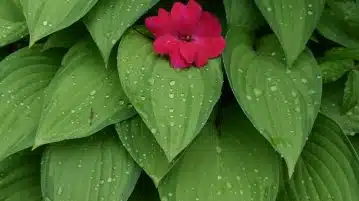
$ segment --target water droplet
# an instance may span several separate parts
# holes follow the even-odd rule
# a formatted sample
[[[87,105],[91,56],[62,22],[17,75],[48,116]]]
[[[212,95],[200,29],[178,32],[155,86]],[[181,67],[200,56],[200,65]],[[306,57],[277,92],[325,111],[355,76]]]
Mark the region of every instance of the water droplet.
[[[96,90],[94,90],[90,92],[90,95],[93,96],[97,93]]]
[[[169,96],[169,98],[174,98],[174,94],[172,93],[170,93]]]
[[[262,91],[259,89],[255,88],[253,91],[255,95],[255,96],[259,96],[262,95]]]
[[[232,184],[230,182],[226,182],[226,184],[227,188],[231,189],[232,188]]]
[[[301,79],[302,83],[307,83],[308,82],[307,79],[303,78]]]
[[[45,26],[48,25],[48,21],[43,21],[43,25]]]
[[[277,86],[271,86],[270,89],[272,91],[277,91],[278,90]]]
[[[155,128],[152,128],[151,131],[154,135],[157,131]]]
[[[170,81],[169,85],[170,83],[170,86],[174,86],[175,85],[175,81]]]
[[[217,153],[221,153],[222,152],[222,148],[218,146],[216,146],[216,149]]]
[[[247,100],[252,100],[252,97],[248,95],[246,96]]]
[[[222,178],[222,176],[218,175],[217,178],[219,180],[223,179]]]
[[[57,191],[57,195],[61,195],[63,192],[63,190],[60,186]]]
[[[270,12],[272,11],[272,8],[271,7],[267,7],[267,11]]]

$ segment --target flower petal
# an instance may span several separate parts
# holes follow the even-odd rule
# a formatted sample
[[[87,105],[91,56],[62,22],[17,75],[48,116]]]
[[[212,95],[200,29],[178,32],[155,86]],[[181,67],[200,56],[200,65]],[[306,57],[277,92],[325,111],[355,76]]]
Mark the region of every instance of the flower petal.
[[[163,35],[156,38],[154,42],[154,51],[159,54],[169,54],[173,51],[177,49],[178,49],[179,43],[178,39],[175,37],[169,34],[165,34],[167,35]]]
[[[220,23],[217,17],[214,15],[206,11],[204,11],[199,21],[198,25],[194,31],[193,36],[210,37],[216,37],[221,36],[222,28]]]
[[[190,65],[191,67],[191,64],[186,62],[184,58],[182,57],[180,53],[180,49],[179,48],[174,51],[170,53],[170,59],[171,65],[175,68],[180,68],[180,69],[189,67]]]
[[[174,26],[180,34],[185,35],[192,35],[193,31],[197,25],[199,21],[202,14],[202,8],[200,4],[199,4],[194,0],[189,0],[188,4],[186,5],[183,4],[179,2],[174,3],[174,4],[171,10],[171,16],[173,23]]]
[[[173,33],[173,28],[171,21],[170,13],[164,9],[160,8],[158,11],[158,16],[152,16],[145,19],[145,24],[148,30],[153,33],[156,37],[166,34]]]
[[[207,64],[208,60],[208,56],[207,56],[205,51],[199,51],[197,54],[194,62],[196,67],[201,68],[205,66]]]
[[[195,43],[198,45],[198,52],[206,52],[203,54],[207,55],[208,58],[215,58],[221,55],[225,48],[226,44],[226,43],[225,39],[221,36],[217,37],[197,37],[194,42]]]
[[[198,49],[196,44],[195,44],[191,42],[181,42],[180,45],[180,53],[183,59],[188,63],[193,63],[195,59],[197,52]]]

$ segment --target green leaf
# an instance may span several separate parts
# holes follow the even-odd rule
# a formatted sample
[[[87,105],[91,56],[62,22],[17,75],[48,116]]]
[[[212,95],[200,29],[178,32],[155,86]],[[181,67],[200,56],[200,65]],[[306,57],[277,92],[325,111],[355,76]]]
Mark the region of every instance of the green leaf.
[[[322,59],[329,60],[341,60],[348,59],[359,60],[359,48],[356,48],[336,47],[337,48],[333,48],[325,52],[324,58]]]
[[[326,38],[333,41],[346,47],[359,47],[359,39],[357,36],[359,32],[358,28],[355,32],[353,28],[354,27],[349,26],[346,20],[341,18],[334,12],[329,8],[325,8],[323,13],[318,24],[317,29],[321,35],[322,35]]]
[[[40,168],[41,154],[38,152],[32,152],[29,150],[25,150],[10,156],[3,161],[0,162],[0,200],[5,201],[18,201],[26,199],[26,201],[41,201],[42,199],[41,189],[40,182]]]
[[[163,177],[165,176],[172,166],[167,160],[166,156],[164,152],[158,144],[156,140],[153,136],[151,132],[139,116],[121,122],[116,125],[116,129],[119,136],[124,146],[133,158],[146,173],[151,177],[155,184],[157,186]]]
[[[246,28],[250,30],[254,30],[265,24],[265,21],[255,4],[254,1],[250,0],[223,0],[223,3],[225,7],[226,13],[227,22],[229,26],[229,27],[236,26],[240,26]]]
[[[16,1],[10,0],[3,0],[1,1],[0,2],[0,47],[1,47],[16,41],[22,38],[28,34],[28,30],[27,28],[25,19],[22,13],[21,7],[14,2]]]
[[[319,66],[321,70],[323,79],[323,83],[333,82],[341,78],[347,72],[353,69],[354,69],[354,61],[350,59],[344,59],[342,60],[326,60],[321,63],[320,64]]]
[[[172,161],[195,137],[200,131],[208,119],[215,104],[220,97],[223,80],[221,68],[221,63],[219,59],[210,60],[208,65],[203,68],[191,68],[183,70],[177,70],[171,67],[168,60],[155,54],[152,48],[152,41],[146,38],[139,33],[131,30],[125,35],[120,43],[118,58],[118,67],[121,82],[125,92],[133,105],[153,134],[169,160]]]
[[[283,193],[279,200],[282,201],[300,201],[304,200],[319,201],[327,200],[344,201],[355,201],[359,200],[359,195],[357,192],[359,188],[359,162],[358,157],[353,148],[350,142],[335,122],[330,119],[320,115],[316,121],[313,132],[304,149],[293,176],[291,180],[286,185]]]
[[[61,142],[47,146],[43,157],[41,169],[41,180],[43,196],[45,200],[51,200],[55,201],[62,200],[80,200],[93,201],[116,200],[127,200],[134,188],[141,171],[141,170],[128,154],[115,135],[115,130],[111,127],[103,130],[93,136],[87,138]]]
[[[348,78],[345,85],[343,99],[342,106],[342,110],[344,113],[347,112],[354,107],[359,104],[359,71],[355,70],[353,70],[348,74]]]
[[[277,36],[282,46],[286,56],[288,65],[291,66],[305,48],[306,43],[310,38],[319,20],[324,8],[325,0],[286,0],[255,0],[255,2]],[[296,40],[292,40],[294,36]]]
[[[293,172],[296,162],[311,130],[315,119],[318,112],[321,98],[322,84],[319,68],[313,56],[308,52],[302,53],[294,64],[293,69],[287,69],[281,58],[282,53],[279,49],[272,37],[268,37],[258,49],[258,55],[252,49],[252,43],[248,34],[237,29],[229,31],[227,37],[227,47],[223,56],[225,67],[231,87],[239,103],[244,110],[251,121],[260,132],[285,159],[288,167],[289,175]]]
[[[106,65],[108,61],[111,53],[111,51],[117,42],[128,28],[149,9],[160,0],[99,0],[95,7],[88,13],[84,19],[84,23],[85,23],[90,33],[100,50]]]
[[[233,201],[243,200],[244,201],[274,201],[276,198],[280,181],[280,159],[278,155],[245,117],[237,107],[227,107],[223,112],[224,117],[221,121],[219,134],[213,124],[207,124],[203,129],[200,134],[186,150],[183,156],[173,168],[160,185],[159,190],[162,201],[195,200],[218,201],[218,200]]]
[[[83,40],[73,46],[65,56],[62,62],[63,68],[60,69],[50,84],[45,94],[44,106],[41,117],[35,143],[35,147],[44,144],[70,139],[85,137],[91,135],[107,126],[124,120],[134,115],[134,111],[123,91],[120,83],[115,65],[113,63],[106,69],[96,45],[90,40]]]
[[[62,1],[44,0],[20,0],[26,20],[27,24],[30,34],[30,45],[32,45],[39,40],[53,33],[63,29],[71,25],[82,18],[97,2],[97,0],[66,0]]]
[[[57,51],[53,51],[41,52],[41,46],[34,46],[32,49],[24,48],[15,52],[0,62],[0,117],[1,121],[0,128],[0,161],[6,157],[16,152],[32,146],[34,141],[39,121],[43,103],[44,91],[55,74],[60,64],[62,54]]]
[[[87,34],[86,32],[86,28],[81,24],[77,23],[67,28],[60,31],[56,32],[48,37],[47,41],[44,43],[43,50],[46,50],[54,48],[71,48],[78,41],[83,38],[83,36]]]
[[[323,96],[321,106],[321,112],[325,115],[336,121],[346,135],[354,135],[359,132],[359,106],[357,105],[345,113],[342,112],[342,104],[344,87],[338,82],[327,84],[323,89]]]
[[[137,183],[135,188],[130,197],[128,200],[129,201],[160,201],[160,198],[157,190],[150,177],[149,177],[145,174],[141,174],[141,175]]]

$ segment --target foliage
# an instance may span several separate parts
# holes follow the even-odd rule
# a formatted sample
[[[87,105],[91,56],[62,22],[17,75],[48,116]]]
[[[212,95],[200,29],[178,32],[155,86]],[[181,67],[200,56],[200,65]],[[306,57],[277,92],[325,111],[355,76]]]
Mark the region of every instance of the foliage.
[[[359,1],[348,0],[196,0],[204,8],[192,7],[202,13],[194,23],[201,22],[197,27],[202,44],[190,38],[182,39],[190,41],[185,52],[181,50],[183,44],[174,37],[190,25],[181,23],[196,17],[193,13],[187,12],[181,2],[187,4],[188,0],[69,0],[61,1],[39,0],[2,0],[0,4],[0,201],[113,201],[202,201],[304,201],[359,201],[359,79]],[[182,12],[162,12],[161,23],[156,25],[156,18],[151,18],[151,29],[147,31],[149,17],[160,15],[159,9],[170,11],[173,5]],[[171,42],[160,38],[161,28],[172,34]],[[166,20],[180,17],[180,26],[168,25]],[[201,65],[192,65],[196,57],[203,56]],[[172,66],[179,58],[186,66]],[[212,35],[221,41],[220,45],[211,40]],[[160,50],[153,44],[162,39]],[[225,42],[224,52],[218,57],[218,52],[222,51]],[[172,42],[177,43],[167,49]]]

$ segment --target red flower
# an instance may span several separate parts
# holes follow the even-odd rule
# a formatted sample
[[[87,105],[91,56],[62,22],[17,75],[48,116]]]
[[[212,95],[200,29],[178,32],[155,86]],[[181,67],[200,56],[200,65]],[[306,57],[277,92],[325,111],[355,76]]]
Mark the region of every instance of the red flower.
[[[220,22],[216,17],[207,11],[203,11],[201,5],[194,0],[189,0],[187,5],[177,2],[173,6],[170,12],[169,12],[164,9],[158,9],[158,16],[153,16],[146,19],[145,23],[147,28],[152,32],[155,37],[154,46],[154,51],[159,54],[164,55],[169,55],[171,63],[174,68],[185,68],[194,65],[198,67],[203,67],[208,61],[208,59],[214,58],[220,56],[225,47],[225,41],[221,34],[222,30]]]

